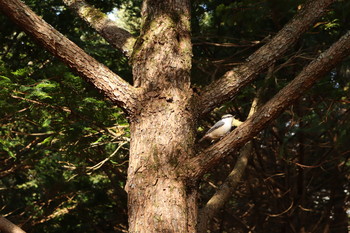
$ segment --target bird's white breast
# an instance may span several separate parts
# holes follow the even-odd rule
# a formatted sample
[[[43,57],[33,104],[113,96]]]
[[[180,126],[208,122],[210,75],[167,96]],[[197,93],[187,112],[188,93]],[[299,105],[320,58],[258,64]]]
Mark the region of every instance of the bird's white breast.
[[[232,118],[225,118],[227,119],[222,119],[222,120],[224,123],[224,125],[215,130],[210,133],[210,138],[218,138],[223,136],[228,132],[229,132],[232,126],[231,123],[232,125]]]

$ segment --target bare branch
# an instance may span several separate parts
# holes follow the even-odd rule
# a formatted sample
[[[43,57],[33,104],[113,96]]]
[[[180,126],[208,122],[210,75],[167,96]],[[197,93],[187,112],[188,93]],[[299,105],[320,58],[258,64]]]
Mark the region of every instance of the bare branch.
[[[207,86],[199,95],[198,104],[199,108],[198,111],[199,115],[207,113],[215,107],[232,98],[245,86],[255,79],[261,72],[275,62],[276,59],[286,52],[310,26],[313,22],[325,12],[327,7],[335,0],[309,0],[304,6],[297,15],[276,34],[271,41],[263,46],[250,56],[245,63],[239,66],[233,70],[229,71],[218,80]]]
[[[127,143],[129,142],[127,141],[122,143],[118,146],[118,147],[113,153],[103,160],[93,166],[89,167],[87,167],[87,174],[89,175],[94,171],[99,169],[100,168],[116,154],[120,149],[123,146]]]
[[[123,52],[129,57],[131,56],[132,52],[133,46],[136,40],[128,31],[117,26],[115,22],[109,19],[108,16],[99,10],[88,4],[82,0],[63,0],[63,2],[75,12],[93,28],[104,38],[113,46],[119,49]]]
[[[199,212],[198,221],[198,227],[197,225],[198,232],[205,232],[210,221],[218,212],[225,204],[232,195],[234,191],[241,179],[243,175],[249,159],[252,153],[252,143],[250,140],[242,149],[240,154],[234,167],[234,168],[226,179],[224,183],[219,187],[215,193],[206,204]]]
[[[7,233],[26,233],[22,229],[5,218],[1,216],[0,217],[0,232]]]
[[[64,107],[56,106],[52,105],[47,103],[41,102],[18,96],[12,95],[10,96],[15,99],[19,99],[32,103],[47,107],[48,107],[58,110],[64,111],[69,113],[73,112],[67,107],[63,106]]]
[[[113,101],[129,113],[134,112],[136,107],[137,93],[137,89],[133,87],[106,67],[87,54],[75,44],[43,20],[24,4],[19,0],[0,0],[0,9],[10,18],[54,55],[60,59],[80,75],[92,83],[107,96]]]
[[[227,202],[232,195],[234,191],[238,184],[241,180],[253,151],[252,141],[249,141],[241,150],[238,158],[233,169],[224,182],[216,191],[215,193],[206,204],[199,212],[199,217],[197,230],[200,232],[205,232],[209,223],[218,212]],[[261,107],[261,99],[264,92],[267,81],[271,78],[274,71],[274,66],[271,66],[267,75],[265,79],[265,84],[260,87],[257,92],[256,96],[252,102],[250,110],[247,118],[251,117],[257,110],[260,105]],[[244,122],[238,122],[240,123],[235,125],[238,126]]]
[[[350,54],[350,31],[349,31],[336,42],[326,51],[321,54],[318,58],[314,60],[306,67],[302,71],[296,78],[281,90],[269,101],[254,114],[227,136],[220,141],[189,161],[187,164],[187,172],[189,173],[189,177],[194,179],[200,177],[218,163],[222,159],[229,154],[235,151],[251,139],[257,134],[273,120],[277,118],[284,110],[304,94],[316,81],[327,73],[338,63],[343,59]]]

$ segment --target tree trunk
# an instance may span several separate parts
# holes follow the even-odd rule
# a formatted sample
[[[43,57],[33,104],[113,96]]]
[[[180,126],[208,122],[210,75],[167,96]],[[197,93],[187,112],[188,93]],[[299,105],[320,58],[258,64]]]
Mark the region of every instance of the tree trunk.
[[[177,104],[170,104],[169,108],[163,108],[165,100],[160,100],[158,104],[159,108],[152,112],[148,111],[131,124],[131,129],[132,139],[131,144],[127,186],[129,214],[129,232],[195,232],[195,228],[197,213],[197,192],[195,188],[187,187],[184,177],[179,177],[176,171],[177,167],[183,165],[182,158],[192,154],[190,149],[192,134],[193,130],[190,130],[192,123],[185,111],[180,109],[172,111],[171,107]],[[184,125],[189,125],[186,129],[183,128]]]
[[[139,99],[140,103],[137,114],[131,120],[131,135],[130,154],[127,185],[129,216],[129,232],[195,232],[197,213],[197,190],[195,186],[191,186],[186,182],[186,178],[176,171],[179,167],[184,165],[184,161],[193,155],[193,148],[195,136],[195,128],[193,112],[191,101],[192,92],[190,86],[191,52],[190,29],[190,8],[189,1],[185,0],[177,1],[168,0],[166,1],[144,1],[142,9],[142,29],[140,37],[135,45],[132,60],[134,80],[134,86],[142,90]]]
[[[86,78],[129,114],[131,136],[128,178],[125,189],[128,193],[129,223],[129,232],[196,232],[197,216],[197,180],[231,153],[251,139],[263,129],[287,107],[297,99],[321,77],[350,53],[350,33],[346,34],[301,71],[299,75],[234,131],[214,145],[194,157],[195,124],[198,116],[208,112],[220,104],[234,97],[241,88],[252,81],[288,49],[333,0],[321,0],[309,1],[296,17],[268,43],[251,56],[246,63],[234,70],[230,70],[220,79],[203,90],[194,99],[190,84],[191,62],[192,53],[190,34],[190,7],[189,0],[144,0],[141,13],[142,19],[142,30],[134,46],[131,58],[133,70],[134,86],[130,85],[91,57],[36,15],[19,0],[0,0],[0,9],[22,27],[48,50],[67,64],[82,76]],[[342,222],[345,211],[341,215],[336,222]],[[125,42],[116,46],[123,48]],[[196,100],[197,106],[192,103]]]

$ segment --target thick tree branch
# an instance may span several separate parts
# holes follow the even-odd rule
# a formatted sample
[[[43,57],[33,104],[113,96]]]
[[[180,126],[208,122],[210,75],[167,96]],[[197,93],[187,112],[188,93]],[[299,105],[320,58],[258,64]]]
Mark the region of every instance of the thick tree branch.
[[[313,22],[325,12],[327,7],[335,0],[309,0],[304,6],[297,15],[276,34],[271,41],[263,46],[250,56],[244,64],[228,72],[218,80],[207,86],[199,95],[198,104],[199,108],[198,111],[199,115],[207,113],[215,107],[232,98],[245,86],[255,79],[262,71],[274,63],[275,60],[287,51],[310,26]]]
[[[26,233],[22,229],[5,218],[1,216],[0,217],[0,232],[7,233]]]
[[[205,232],[208,227],[208,224],[219,211],[229,200],[238,184],[241,180],[247,166],[249,159],[253,152],[253,143],[254,142],[250,141],[240,150],[240,154],[237,160],[233,169],[225,180],[223,184],[217,189],[215,193],[206,204],[199,212],[199,216],[197,228],[198,232]],[[257,110],[261,106],[261,102],[262,96],[266,87],[267,82],[272,76],[274,69],[272,65],[265,79],[265,84],[260,87],[257,92],[256,96],[253,101],[247,118],[251,117]],[[242,123],[238,125],[237,126],[241,125]]]
[[[55,56],[59,58],[70,67],[93,84],[114,102],[128,112],[131,113],[135,111],[137,99],[137,89],[134,88],[106,67],[87,54],[75,44],[43,20],[24,4],[19,0],[0,0],[0,9],[11,19]]]
[[[63,2],[75,12],[100,34],[104,38],[113,46],[119,49],[123,52],[129,57],[132,53],[133,46],[136,40],[128,31],[117,26],[115,22],[109,19],[108,16],[97,9],[88,4],[82,0],[63,0]]]
[[[296,78],[281,90],[269,101],[256,112],[253,116],[249,118],[226,137],[189,161],[186,166],[187,170],[186,172],[190,179],[195,179],[201,177],[204,173],[208,171],[221,160],[231,153],[235,151],[251,139],[263,129],[270,122],[275,119],[289,106],[295,101],[316,82],[316,80],[322,77],[327,73],[338,63],[343,59],[350,54],[350,30],[336,42],[326,51],[322,53],[319,57],[306,66]]]

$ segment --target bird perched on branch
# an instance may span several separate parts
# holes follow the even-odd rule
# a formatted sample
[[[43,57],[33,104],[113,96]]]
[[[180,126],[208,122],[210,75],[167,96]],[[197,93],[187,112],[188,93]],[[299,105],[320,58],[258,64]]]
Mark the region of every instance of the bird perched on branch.
[[[234,118],[234,116],[230,114],[227,114],[222,116],[222,119],[212,126],[206,133],[199,141],[200,142],[201,142],[208,139],[212,140],[216,140],[222,137],[230,131],[232,127],[232,122]]]

